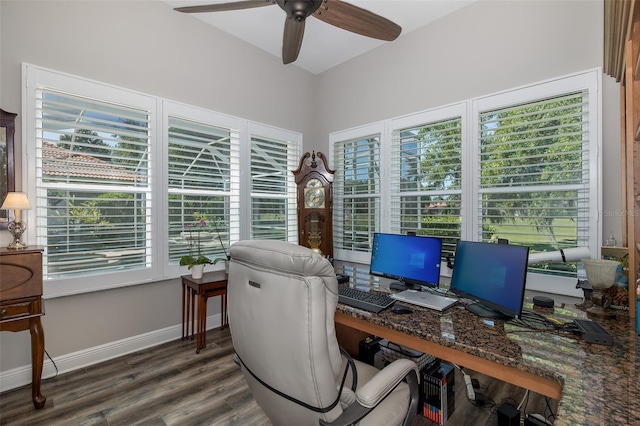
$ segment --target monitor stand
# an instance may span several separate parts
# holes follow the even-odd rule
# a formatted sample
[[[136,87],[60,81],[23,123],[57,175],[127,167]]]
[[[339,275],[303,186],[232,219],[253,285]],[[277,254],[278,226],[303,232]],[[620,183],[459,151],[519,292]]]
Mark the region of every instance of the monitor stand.
[[[477,302],[474,302],[466,305],[466,309],[478,316],[485,318],[500,319],[510,319],[510,317],[499,312],[497,312]]]
[[[410,289],[413,290],[421,291],[421,286],[417,285],[410,284],[400,281],[395,281],[389,284],[389,288],[392,290],[397,290],[401,291]]]

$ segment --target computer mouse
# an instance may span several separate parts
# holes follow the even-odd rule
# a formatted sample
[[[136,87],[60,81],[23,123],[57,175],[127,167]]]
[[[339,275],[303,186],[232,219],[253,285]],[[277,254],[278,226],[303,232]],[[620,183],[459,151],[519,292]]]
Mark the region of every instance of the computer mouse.
[[[405,305],[397,304],[398,303],[394,304],[392,308],[392,312],[398,314],[409,314],[413,312],[413,309]]]

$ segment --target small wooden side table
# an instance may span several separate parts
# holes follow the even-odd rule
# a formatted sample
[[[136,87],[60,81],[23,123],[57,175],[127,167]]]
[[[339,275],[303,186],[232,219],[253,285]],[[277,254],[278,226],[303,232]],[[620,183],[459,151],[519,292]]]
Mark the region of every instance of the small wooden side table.
[[[188,275],[181,276],[182,284],[182,339],[190,338],[193,339],[194,335],[194,320],[197,325],[195,334],[196,340],[196,353],[206,346],[206,337],[207,301],[209,297],[221,296],[221,328],[228,326],[227,303],[227,273],[223,271],[204,272],[202,279],[195,279]],[[189,333],[189,319],[191,322],[191,333]]]

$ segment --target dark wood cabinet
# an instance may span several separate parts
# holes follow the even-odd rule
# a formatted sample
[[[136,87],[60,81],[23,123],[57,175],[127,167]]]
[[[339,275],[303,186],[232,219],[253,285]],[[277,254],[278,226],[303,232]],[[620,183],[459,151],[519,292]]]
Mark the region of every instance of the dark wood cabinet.
[[[44,406],[46,399],[40,392],[40,387],[44,356],[44,334],[41,323],[41,317],[44,313],[42,297],[43,280],[42,271],[42,250],[37,248],[21,250],[10,250],[2,248],[0,252],[0,331],[10,331],[15,332],[29,330],[31,334],[32,370],[32,397],[34,406],[39,409]]]

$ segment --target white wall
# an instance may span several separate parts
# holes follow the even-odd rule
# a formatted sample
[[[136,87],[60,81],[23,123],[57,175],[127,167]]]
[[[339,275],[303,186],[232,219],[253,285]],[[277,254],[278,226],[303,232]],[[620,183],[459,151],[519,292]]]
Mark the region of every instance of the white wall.
[[[150,1],[104,2],[52,1],[38,2],[1,0],[0,5],[0,104],[6,111],[21,112],[20,65],[23,61],[304,133],[305,151],[316,150],[329,153],[328,134],[332,132],[602,65],[603,1],[481,1],[414,32],[315,77],[293,66],[283,66],[279,59],[203,24],[195,18],[173,12],[167,4]],[[180,324],[180,284],[174,280],[121,289],[50,300],[45,303],[44,327],[47,351],[55,358]],[[619,88],[606,76],[603,85],[605,190],[603,209],[620,210]],[[0,374],[28,364],[30,347],[28,333],[0,333]],[[604,230],[612,229],[620,242],[620,218],[604,217]],[[211,313],[218,311],[217,299],[209,304]],[[1,232],[0,243],[5,244],[7,232]],[[20,128],[15,136],[21,141]]]

